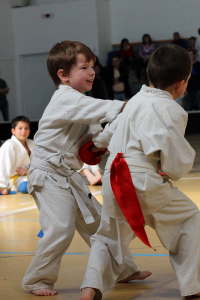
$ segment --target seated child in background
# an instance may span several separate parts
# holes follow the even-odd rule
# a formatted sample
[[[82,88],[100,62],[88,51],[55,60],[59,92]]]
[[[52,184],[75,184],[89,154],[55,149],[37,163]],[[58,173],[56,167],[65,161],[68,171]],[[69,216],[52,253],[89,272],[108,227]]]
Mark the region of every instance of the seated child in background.
[[[85,175],[90,183],[91,186],[98,184],[101,184],[102,175],[100,170],[99,165],[89,165],[85,163],[84,164],[81,170],[79,171],[84,175]]]
[[[113,134],[108,149],[110,153],[102,180],[102,190],[103,202],[100,227],[95,235],[91,237],[91,251],[82,287],[81,300],[99,300],[106,289],[110,287],[122,272],[126,250],[133,237],[132,224],[136,220],[127,214],[124,208],[129,212],[137,215],[139,211],[133,203],[135,198],[141,210],[141,214],[144,221],[139,225],[136,221],[135,232],[139,226],[144,233],[143,224],[148,225],[155,230],[162,244],[169,252],[169,257],[176,274],[180,287],[181,296],[188,296],[192,295],[200,297],[200,284],[198,278],[198,265],[200,245],[200,213],[198,207],[185,195],[168,180],[178,180],[190,171],[194,163],[195,152],[184,137],[185,130],[187,123],[187,114],[182,107],[173,101],[184,93],[191,73],[192,63],[189,53],[181,47],[173,44],[166,44],[155,51],[150,58],[147,72],[150,86],[143,85],[139,93],[134,96],[126,105],[121,115],[116,118],[113,123],[106,125],[104,132],[93,140],[94,144],[98,147],[107,147],[108,143],[104,137],[111,127]],[[159,163],[166,176],[159,176]],[[137,197],[131,197],[136,191]],[[113,240],[118,242],[113,247]],[[128,183],[127,178],[131,178]]]
[[[24,277],[22,287],[36,295],[41,296],[50,296],[58,293],[53,287],[57,279],[62,257],[71,243],[76,229],[86,243],[90,246],[90,238],[96,231],[99,226],[101,205],[91,194],[85,183],[84,178],[78,171],[84,166],[79,155],[79,148],[92,138],[89,134],[90,126],[107,122],[112,122],[123,109],[124,103],[119,101],[103,100],[92,98],[81,94],[91,89],[95,74],[94,69],[95,56],[87,46],[77,41],[64,41],[53,46],[48,55],[47,62],[48,71],[57,88],[43,114],[39,124],[39,128],[34,138],[35,146],[28,177],[28,191],[34,198],[40,212],[39,219],[44,236],[38,243],[35,255]],[[127,249],[126,260],[123,273],[118,281],[132,275],[134,279],[143,279],[151,274],[150,272],[139,272],[134,262],[131,252]]]
[[[9,193],[9,190],[17,192],[27,193],[27,175],[29,168],[31,157],[33,153],[34,141],[27,139],[30,133],[30,123],[29,119],[23,116],[18,116],[11,121],[11,127],[12,137],[3,144],[0,149],[0,194],[5,195]]]

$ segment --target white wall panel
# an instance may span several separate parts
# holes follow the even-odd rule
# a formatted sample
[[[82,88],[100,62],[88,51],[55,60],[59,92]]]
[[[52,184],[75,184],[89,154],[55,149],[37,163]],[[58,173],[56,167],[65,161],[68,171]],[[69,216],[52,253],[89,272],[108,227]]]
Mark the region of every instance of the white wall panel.
[[[145,33],[149,33],[154,40],[158,40],[171,39],[174,31],[179,31],[182,37],[198,36],[197,30],[200,26],[199,18],[200,8],[200,0],[125,0],[110,0],[111,10],[111,22],[112,44],[120,43],[122,38],[127,37],[132,42],[136,42],[141,41],[142,35]]]
[[[23,110],[26,116],[32,120],[39,120],[41,117],[53,94],[55,90],[55,86],[52,80],[48,74],[46,64],[47,52],[42,54],[32,55],[26,55],[21,57],[21,71],[22,79],[23,101]]]

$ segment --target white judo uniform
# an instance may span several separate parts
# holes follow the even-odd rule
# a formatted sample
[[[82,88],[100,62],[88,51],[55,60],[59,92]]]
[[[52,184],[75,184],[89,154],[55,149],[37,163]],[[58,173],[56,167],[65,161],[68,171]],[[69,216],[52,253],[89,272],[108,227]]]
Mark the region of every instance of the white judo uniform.
[[[0,149],[0,188],[5,188],[10,189],[13,191],[18,191],[19,187],[22,182],[27,181],[27,177],[25,176],[19,176],[14,183],[14,178],[11,179],[9,178],[18,175],[15,170],[20,167],[26,168],[24,169],[29,168],[30,163],[33,153],[34,143],[32,140],[28,139],[26,140],[28,147],[29,148],[31,152],[30,156],[29,156],[27,151],[20,141],[13,135],[13,136],[2,145]]]
[[[187,120],[187,114],[173,99],[170,93],[143,85],[141,91],[128,102],[122,114],[118,116],[114,122],[106,126],[105,130],[93,140],[97,147],[107,146],[110,140],[109,148],[110,153],[102,180],[102,189],[103,203],[100,226],[96,234],[91,237],[91,251],[85,276],[81,288],[92,287],[104,292],[116,279],[121,273],[123,269],[126,250],[133,236],[133,232],[125,218],[116,200],[110,185],[110,167],[117,153],[123,153],[123,157],[128,164],[133,183],[142,209],[146,224],[155,230],[162,244],[169,252],[170,260],[178,279],[182,296],[192,295],[200,292],[200,285],[198,279],[198,263],[200,243],[200,213],[196,205],[185,195],[171,184],[169,179],[178,180],[191,170],[195,155],[194,151],[184,137]],[[162,171],[169,176],[165,177],[158,175],[158,167],[161,163]],[[117,239],[118,247],[113,244]]]
[[[28,174],[28,192],[32,194],[40,212],[39,220],[44,234],[43,238],[39,240],[35,255],[25,275],[22,285],[26,290],[35,290],[45,288],[53,287],[58,275],[61,259],[71,242],[76,229],[90,247],[90,236],[95,233],[100,223],[100,214],[101,206],[98,202],[91,194],[84,181],[84,177],[77,172],[84,165],[79,156],[79,148],[92,138],[90,131],[90,125],[95,125],[107,122],[112,122],[121,110],[124,104],[119,101],[101,100],[88,97],[65,85],[60,85],[58,90],[56,90],[39,123],[39,128],[34,138],[35,143],[34,154]],[[133,273],[138,271],[133,259],[131,252],[127,250],[126,262],[123,273],[118,280],[125,278]]]

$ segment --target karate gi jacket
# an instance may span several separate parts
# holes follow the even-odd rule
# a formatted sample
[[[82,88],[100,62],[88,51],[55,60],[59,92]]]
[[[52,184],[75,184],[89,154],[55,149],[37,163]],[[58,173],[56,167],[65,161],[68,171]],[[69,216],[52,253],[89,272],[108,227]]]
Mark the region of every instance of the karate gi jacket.
[[[28,139],[26,140],[28,147],[29,148],[31,152],[30,157],[26,149],[18,139],[13,135],[13,136],[2,145],[0,149],[0,187],[3,188],[10,188],[11,182],[10,180],[9,180],[11,176],[13,176],[17,175],[16,170],[16,169],[20,167],[27,168],[29,167],[31,159],[33,152],[34,143],[32,140]]]
[[[130,99],[123,111],[112,123],[107,125],[103,131],[92,139],[97,147],[106,147],[110,141],[109,147],[110,155],[108,159],[104,176],[102,180],[103,184],[102,194],[104,198],[104,203],[107,213],[112,217],[124,219],[124,217],[113,194],[110,184],[110,166],[117,153],[123,153],[124,158],[127,162],[140,204],[144,215],[152,214],[166,205],[175,198],[176,188],[173,187],[170,181],[158,174],[158,166],[161,165],[162,170],[167,176],[173,180],[178,180],[190,171],[194,163],[195,152],[184,137],[188,116],[184,109],[174,101],[170,93],[143,85],[139,93]]]
[[[102,100],[86,96],[66,85],[60,85],[53,95],[48,105],[45,110],[39,123],[39,128],[34,138],[35,145],[34,150],[34,154],[28,176],[28,190],[31,195],[35,185],[43,188],[47,172],[54,173],[59,187],[66,189],[71,188],[78,205],[85,219],[86,223],[91,223],[94,221],[92,217],[85,206],[83,198],[83,193],[87,198],[89,192],[80,174],[76,172],[82,168],[83,164],[79,156],[79,149],[88,141],[92,139],[92,137],[90,125],[96,125],[107,122],[112,122],[122,109],[124,103],[120,101]],[[84,191],[81,195],[81,190]]]
[[[124,103],[116,100],[115,101],[97,99],[87,96],[66,85],[60,85],[53,95],[52,99],[46,108],[39,123],[39,128],[34,138],[35,145],[34,150],[34,155],[39,158],[57,166],[60,164],[78,170],[82,169],[83,162],[81,161],[78,153],[80,148],[91,136],[87,137],[89,131],[90,125],[95,125],[107,122],[112,122],[122,109]],[[79,145],[78,149],[73,149],[75,146],[82,138],[82,142]]]

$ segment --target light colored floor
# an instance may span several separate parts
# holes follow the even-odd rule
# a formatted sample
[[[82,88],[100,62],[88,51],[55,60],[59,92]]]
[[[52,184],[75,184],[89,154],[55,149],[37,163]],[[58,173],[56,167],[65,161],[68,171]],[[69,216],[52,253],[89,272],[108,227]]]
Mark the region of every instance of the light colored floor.
[[[37,297],[25,291],[21,288],[21,282],[24,274],[33,256],[38,240],[37,234],[40,229],[39,220],[39,213],[31,196],[18,193],[18,195],[0,196],[0,300],[24,300],[35,299]],[[137,239],[130,243],[130,248],[135,256],[136,263],[141,270],[147,269],[152,271],[153,275],[144,281],[136,281],[132,283],[124,284],[117,284],[104,294],[103,300],[129,300],[134,299],[165,300],[170,299],[174,300],[183,299],[180,295],[177,281],[173,270],[170,264],[167,251],[163,248],[153,230],[147,227],[147,233],[149,237],[151,244],[156,248],[156,252],[146,247]],[[77,233],[74,239],[62,261],[59,277],[55,287],[60,293],[56,296],[51,296],[51,300],[71,300],[78,299],[79,293],[79,288],[81,284],[89,255],[89,248],[81,239]],[[188,139],[197,152],[196,158],[193,170],[184,178],[173,184],[178,187],[186,194],[200,207],[200,135],[191,135]],[[102,198],[100,194],[101,186],[91,187],[91,192],[94,193],[98,200],[102,203]]]

